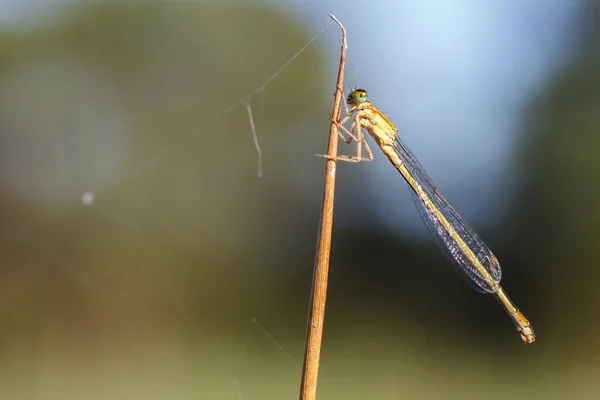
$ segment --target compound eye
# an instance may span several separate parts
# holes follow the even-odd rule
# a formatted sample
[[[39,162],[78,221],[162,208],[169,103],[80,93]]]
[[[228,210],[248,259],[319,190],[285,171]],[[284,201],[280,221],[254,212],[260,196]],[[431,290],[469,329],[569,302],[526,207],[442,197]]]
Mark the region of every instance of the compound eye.
[[[353,96],[354,100],[358,103],[363,103],[368,100],[368,95],[366,91],[361,89],[358,89],[354,91]]]

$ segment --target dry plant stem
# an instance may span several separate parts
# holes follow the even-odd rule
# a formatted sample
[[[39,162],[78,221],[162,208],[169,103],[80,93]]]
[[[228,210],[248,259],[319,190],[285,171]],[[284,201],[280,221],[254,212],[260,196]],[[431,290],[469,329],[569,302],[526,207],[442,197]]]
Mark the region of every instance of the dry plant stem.
[[[321,217],[311,296],[310,306],[307,327],[307,334],[300,396],[300,400],[314,400],[316,395],[319,363],[323,329],[327,289],[332,230],[336,168],[336,162],[338,142],[338,125],[340,118],[343,97],[343,83],[347,44],[346,39],[346,31],[343,25],[330,13],[329,16],[340,26],[342,34],[342,45],[337,84],[330,125],[328,150]]]

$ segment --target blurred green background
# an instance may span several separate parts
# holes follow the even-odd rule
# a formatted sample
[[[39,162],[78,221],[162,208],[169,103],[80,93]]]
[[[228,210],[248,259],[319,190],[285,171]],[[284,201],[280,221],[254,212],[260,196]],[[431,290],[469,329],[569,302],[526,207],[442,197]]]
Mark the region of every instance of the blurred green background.
[[[538,337],[535,345],[522,344],[508,317],[491,296],[478,295],[460,281],[417,221],[404,184],[376,149],[373,164],[340,165],[327,311],[318,392],[319,398],[354,399],[524,398],[565,399],[599,397],[598,307],[600,199],[600,35],[597,2],[508,2],[503,14],[479,5],[491,29],[472,12],[473,2],[457,1],[453,13],[470,28],[456,37],[445,24],[451,6],[430,2],[426,13],[410,2],[383,2],[365,11],[361,3],[279,2],[4,2],[0,6],[0,229],[1,397],[8,399],[280,399],[298,397],[324,166],[314,153],[324,152],[339,55],[339,30],[326,17],[332,11],[347,25],[349,37],[347,86],[364,83],[374,101],[400,129],[447,196],[487,241],[504,266],[503,286],[532,323]],[[263,154],[263,176],[260,180],[247,107],[252,111]],[[482,90],[485,110],[475,92],[464,90],[447,70]],[[325,27],[324,33],[270,81],[274,73]],[[477,42],[483,52],[465,52],[463,35]],[[411,19],[418,36],[404,30],[411,14],[431,17]],[[476,68],[468,60],[478,60],[491,68]],[[399,24],[380,23],[379,14]],[[547,52],[534,59],[534,48]]]

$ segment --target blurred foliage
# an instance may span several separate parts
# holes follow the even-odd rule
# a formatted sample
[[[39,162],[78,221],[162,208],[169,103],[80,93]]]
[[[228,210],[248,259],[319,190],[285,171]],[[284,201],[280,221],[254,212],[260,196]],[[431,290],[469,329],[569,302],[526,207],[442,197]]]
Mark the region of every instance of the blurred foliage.
[[[2,226],[2,300],[14,317],[2,334],[8,339],[17,340],[24,334],[70,342],[74,337],[85,342],[100,337],[122,336],[132,326],[179,331],[180,326],[214,316],[211,330],[235,320],[241,304],[245,324],[252,312],[243,304],[257,288],[246,283],[258,275],[250,267],[255,265],[257,224],[256,159],[245,103],[252,104],[264,151],[270,153],[261,190],[274,190],[278,193],[266,201],[286,202],[291,191],[279,187],[296,163],[286,163],[286,141],[304,141],[289,122],[322,106],[321,63],[313,46],[295,60],[263,91],[253,92],[311,38],[297,26],[270,8],[256,5],[103,3],[70,6],[54,22],[16,33],[7,33],[0,38],[0,119],[4,177],[1,189],[6,199],[0,211]],[[77,203],[87,189],[96,192],[96,204],[88,209]],[[277,211],[264,218],[267,223],[278,218]]]
[[[519,171],[522,177],[520,198],[516,201],[515,227],[516,243],[524,264],[532,266],[533,275],[530,283],[542,301],[539,312],[543,313],[547,331],[553,334],[557,345],[580,349],[597,361],[599,350],[596,339],[600,331],[600,324],[593,322],[586,316],[594,315],[600,303],[600,296],[594,285],[600,278],[600,272],[594,266],[600,254],[597,244],[600,238],[597,227],[600,222],[600,215],[596,207],[600,201],[600,159],[595,155],[600,145],[600,79],[597,72],[600,67],[600,26],[595,22],[599,7],[592,2],[589,15],[590,28],[578,56],[572,60],[564,70],[550,82],[527,111],[527,133],[520,148]],[[575,331],[578,340],[573,341]]]

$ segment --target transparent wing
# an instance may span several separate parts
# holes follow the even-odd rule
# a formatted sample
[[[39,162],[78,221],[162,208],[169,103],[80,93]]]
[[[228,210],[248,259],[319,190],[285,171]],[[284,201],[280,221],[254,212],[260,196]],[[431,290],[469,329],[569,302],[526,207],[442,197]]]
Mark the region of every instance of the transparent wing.
[[[401,140],[397,137],[394,148],[397,153],[414,179],[418,183],[434,205],[447,220],[456,232],[477,258],[492,278],[493,282],[489,282],[465,256],[458,245],[422,199],[411,189],[413,200],[419,214],[441,250],[457,272],[476,290],[483,293],[494,293],[501,279],[501,268],[496,258],[486,244],[479,237],[438,190],[427,173],[415,156]]]

